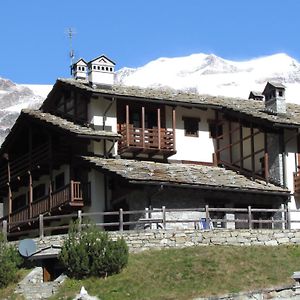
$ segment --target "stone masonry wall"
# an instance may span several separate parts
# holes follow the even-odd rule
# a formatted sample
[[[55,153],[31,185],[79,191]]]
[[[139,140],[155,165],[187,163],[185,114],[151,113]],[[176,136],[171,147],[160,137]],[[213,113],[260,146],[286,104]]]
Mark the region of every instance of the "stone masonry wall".
[[[150,249],[179,248],[193,246],[222,245],[232,245],[243,246],[258,245],[275,246],[285,244],[300,244],[300,231],[294,230],[209,230],[151,230],[147,231],[134,231],[114,232],[109,232],[109,235],[114,239],[121,237],[123,237],[127,243],[131,252],[137,252]],[[44,248],[52,245],[61,246],[67,235],[58,235],[56,236],[50,236],[39,239],[40,238],[35,239],[38,249]]]

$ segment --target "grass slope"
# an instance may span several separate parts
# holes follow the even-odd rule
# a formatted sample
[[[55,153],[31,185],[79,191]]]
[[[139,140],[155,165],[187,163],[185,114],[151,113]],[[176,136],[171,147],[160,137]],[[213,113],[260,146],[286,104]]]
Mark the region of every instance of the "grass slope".
[[[106,279],[92,278],[79,281],[68,279],[57,295],[53,299],[73,299],[74,295],[79,292],[82,285],[86,288],[90,295],[97,296],[102,300],[137,299],[142,300],[192,299],[198,296],[214,295],[268,287],[292,282],[290,277],[294,271],[300,270],[300,246],[256,247],[208,246],[179,249],[173,249],[157,251],[149,251],[138,254],[131,254],[128,266],[120,274],[112,276]]]

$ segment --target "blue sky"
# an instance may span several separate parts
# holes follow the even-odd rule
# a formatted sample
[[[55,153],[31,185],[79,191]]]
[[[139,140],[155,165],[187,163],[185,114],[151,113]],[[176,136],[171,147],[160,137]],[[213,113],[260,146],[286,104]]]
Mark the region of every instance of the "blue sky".
[[[153,0],[90,0],[86,1],[70,0],[11,0],[7,1],[1,0],[0,35],[0,76],[21,83],[36,83],[53,84],[57,77],[69,77],[69,41],[65,32],[70,26],[77,31],[72,43],[77,58],[81,57],[90,60],[104,53],[117,63],[116,68],[129,67],[139,67],[156,58],[182,56],[200,52],[216,54],[224,58],[241,60],[280,52],[284,52],[300,60],[300,44],[299,40],[300,26],[300,1],[296,0]]]

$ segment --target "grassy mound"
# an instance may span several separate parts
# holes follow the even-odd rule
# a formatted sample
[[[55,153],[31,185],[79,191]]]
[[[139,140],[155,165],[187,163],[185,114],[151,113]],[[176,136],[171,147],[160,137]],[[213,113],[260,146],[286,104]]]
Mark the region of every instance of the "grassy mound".
[[[83,284],[91,296],[97,296],[102,300],[135,299],[144,300],[175,299],[191,299],[201,296],[223,294],[222,293],[243,291],[291,283],[290,277],[294,271],[300,270],[300,246],[288,246],[268,247],[264,246],[250,247],[220,246],[204,246],[181,249],[173,249],[158,251],[149,251],[138,254],[130,254],[128,266],[119,274],[111,276],[105,279],[91,278],[84,280],[67,280],[59,293],[52,299],[72,299]]]

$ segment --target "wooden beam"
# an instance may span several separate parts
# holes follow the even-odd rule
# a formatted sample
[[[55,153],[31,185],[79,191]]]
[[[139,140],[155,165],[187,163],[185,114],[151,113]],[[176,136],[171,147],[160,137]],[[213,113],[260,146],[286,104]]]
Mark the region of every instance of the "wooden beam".
[[[255,156],[254,139],[254,132],[253,125],[251,122],[250,134],[251,132],[251,162],[252,176],[253,180],[255,177]]]
[[[173,149],[175,152],[176,148],[176,114],[175,107],[172,107],[172,121],[173,137]]]
[[[145,148],[145,108],[146,107],[142,106],[142,116],[141,120],[142,124],[141,123],[142,127],[142,147]]]
[[[230,163],[232,164],[233,159],[232,148],[232,124],[230,120],[229,120],[228,124],[229,136],[229,145],[230,145],[229,149]]]
[[[217,160],[216,164],[218,165],[220,160],[220,139],[218,137],[218,126],[216,126],[216,149],[217,147],[216,152],[216,160]],[[215,123],[218,123],[219,121],[219,116],[218,111],[215,111]]]
[[[265,151],[264,156],[264,177],[267,182],[269,181],[269,158],[268,154],[267,139],[267,135],[268,134],[264,133],[264,153]]]
[[[161,121],[160,108],[157,108],[157,119],[158,135],[158,149],[161,149]]]
[[[12,194],[10,182],[11,180],[11,176],[10,167],[9,156],[7,156],[7,168],[8,182],[7,181],[8,188],[8,223],[9,225],[12,211]]]
[[[33,194],[32,177],[32,175],[30,171],[28,171],[29,179],[29,184],[28,188],[29,190],[28,189],[29,195],[29,206],[28,204],[29,212],[29,219],[33,218],[32,217],[32,210]]]
[[[126,104],[126,143],[128,148],[129,146],[129,141],[130,137],[129,136],[129,106],[130,105]]]
[[[243,169],[244,168],[243,153],[244,152],[243,149],[243,129],[240,119],[239,122],[239,126],[240,142],[240,169]]]

